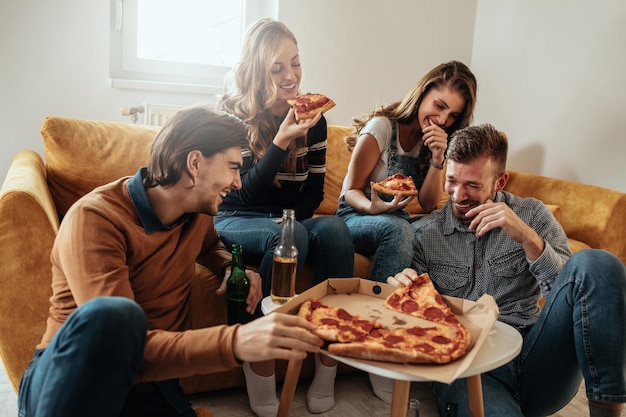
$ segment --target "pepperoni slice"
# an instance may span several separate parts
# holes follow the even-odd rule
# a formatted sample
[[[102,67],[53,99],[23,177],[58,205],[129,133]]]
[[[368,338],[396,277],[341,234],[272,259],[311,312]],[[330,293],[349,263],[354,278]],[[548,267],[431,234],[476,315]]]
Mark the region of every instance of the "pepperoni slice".
[[[405,300],[401,305],[401,311],[405,313],[409,314],[419,309],[419,305],[415,300],[409,299],[410,300]]]
[[[370,334],[371,337],[376,338],[382,338],[383,336],[383,335],[380,329],[374,329]]]
[[[443,344],[447,344],[452,342],[452,340],[444,336],[440,335],[436,335],[431,339],[434,343]]]
[[[427,328],[416,326],[415,327],[409,328],[405,331],[409,334],[416,336],[421,336],[419,337],[426,335],[428,332],[436,329],[436,327],[429,327]]]
[[[337,312],[337,316],[340,320],[351,321],[352,321],[353,317],[353,316],[344,309],[343,308],[339,308],[336,312]]]
[[[365,320],[353,320],[353,324],[357,327],[361,328],[369,333],[374,327],[374,324],[369,321]]]
[[[438,319],[444,318],[445,316],[444,312],[440,309],[436,307],[428,307],[423,312],[426,319],[429,320],[434,321]]]
[[[383,338],[385,342],[392,344],[396,344],[401,342],[405,339],[401,336],[390,334],[388,334]]]
[[[443,299],[441,295],[438,292],[435,296],[435,300],[438,304],[443,305],[441,304],[445,304]]]
[[[421,343],[415,346],[413,346],[417,349],[422,351],[426,353],[430,353],[434,351],[435,349],[433,346],[426,343]]]

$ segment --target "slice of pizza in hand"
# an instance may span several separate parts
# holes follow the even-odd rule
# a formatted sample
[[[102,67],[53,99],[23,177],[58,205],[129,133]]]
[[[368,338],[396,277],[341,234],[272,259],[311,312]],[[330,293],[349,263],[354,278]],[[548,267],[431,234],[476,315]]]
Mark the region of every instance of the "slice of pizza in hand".
[[[469,332],[457,318],[451,310],[435,287],[427,272],[419,275],[417,279],[413,281],[412,286],[404,286],[400,287],[387,297],[383,305],[391,310],[417,317],[430,321],[461,328],[468,340],[467,345],[472,338]]]
[[[312,299],[304,302],[299,309],[298,316],[302,317],[317,326],[316,330],[312,331],[326,341],[337,342],[348,342],[360,340],[366,337],[373,329],[383,327],[381,323],[371,320],[364,319],[357,315],[352,315],[342,308],[332,307],[325,305],[320,299]]]
[[[460,323],[435,287],[427,272],[418,276],[410,286],[401,286],[388,296],[383,305],[391,310],[421,318],[430,321],[451,325],[459,325]]]
[[[406,176],[400,173],[396,173],[388,177],[381,181],[377,182],[372,185],[372,190],[378,192],[391,195],[418,196],[418,191],[411,176]]]
[[[294,107],[296,121],[314,118],[317,114],[325,112],[329,110],[335,106],[335,102],[324,94],[316,93],[306,93],[297,96],[295,99],[287,100],[288,103]]]

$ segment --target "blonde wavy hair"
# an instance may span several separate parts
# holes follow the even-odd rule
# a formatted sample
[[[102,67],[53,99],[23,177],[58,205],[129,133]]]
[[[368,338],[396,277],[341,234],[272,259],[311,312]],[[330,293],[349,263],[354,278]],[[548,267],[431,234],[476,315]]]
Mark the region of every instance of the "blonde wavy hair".
[[[249,146],[255,162],[259,161],[272,141],[284,117],[280,118],[271,113],[270,108],[277,100],[277,88],[271,76],[271,68],[276,60],[277,51],[283,39],[289,39],[297,45],[297,39],[284,23],[269,18],[265,18],[256,22],[248,29],[240,58],[225,85],[224,94],[218,102],[218,107],[244,121],[247,127]],[[285,167],[288,172],[295,172],[296,166],[296,153],[298,148],[306,145],[306,137],[300,137],[290,145]],[[278,186],[276,179],[273,183]]]
[[[375,116],[384,116],[393,121],[404,123],[409,123],[417,117],[419,107],[425,95],[432,89],[447,85],[454,91],[458,92],[465,100],[466,104],[462,114],[446,131],[449,136],[458,129],[471,125],[476,99],[477,85],[476,78],[466,65],[458,61],[451,61],[439,65],[431,70],[421,78],[402,100],[377,109],[360,118],[354,118],[352,124],[355,134],[345,138],[347,149],[352,151],[362,128]]]

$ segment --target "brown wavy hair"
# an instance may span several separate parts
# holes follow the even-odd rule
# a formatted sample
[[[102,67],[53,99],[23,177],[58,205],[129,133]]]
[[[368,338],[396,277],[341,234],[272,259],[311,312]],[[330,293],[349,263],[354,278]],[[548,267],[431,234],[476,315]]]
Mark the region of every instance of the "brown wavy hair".
[[[268,18],[264,18],[253,24],[247,32],[239,61],[235,66],[230,78],[225,85],[224,94],[218,102],[218,107],[244,121],[247,127],[249,146],[255,162],[259,161],[272,141],[284,117],[280,118],[271,113],[270,108],[277,100],[277,89],[271,77],[271,68],[276,59],[277,50],[283,40],[288,39],[297,44],[296,38],[284,23]],[[285,168],[290,172],[295,172],[296,152],[299,147],[306,146],[306,137],[300,137],[290,145]]]
[[[233,147],[245,147],[247,143],[245,126],[237,119],[223,112],[217,112],[208,106],[197,105],[178,110],[174,115],[168,119],[156,136],[151,146],[148,169],[143,182],[146,187],[165,186],[170,186],[176,183],[182,177],[183,173],[189,174],[187,167],[187,157],[190,151],[198,150],[207,158]]]
[[[421,78],[402,100],[377,109],[360,118],[354,118],[352,125],[356,134],[344,138],[349,151],[353,150],[361,130],[373,117],[384,116],[393,121],[404,123],[409,123],[417,117],[419,107],[424,97],[431,89],[448,86],[454,91],[459,93],[465,100],[466,104],[461,116],[457,118],[453,124],[446,131],[449,137],[454,131],[471,125],[476,100],[477,84],[475,76],[464,63],[457,61],[452,61],[438,65]],[[431,152],[427,147],[423,147],[428,151],[428,158]]]

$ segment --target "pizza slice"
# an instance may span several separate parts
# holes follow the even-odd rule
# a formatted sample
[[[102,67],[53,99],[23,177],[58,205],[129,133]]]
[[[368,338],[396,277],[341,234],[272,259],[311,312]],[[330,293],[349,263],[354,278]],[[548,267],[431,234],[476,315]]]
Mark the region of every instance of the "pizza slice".
[[[317,93],[306,93],[297,96],[295,99],[287,100],[288,103],[294,107],[296,121],[314,118],[319,113],[326,112],[335,106],[335,102],[325,95]]]
[[[396,173],[388,177],[381,181],[377,182],[372,185],[372,190],[378,192],[390,195],[397,195],[401,194],[405,196],[418,196],[418,191],[411,176],[406,176],[400,173]]]
[[[312,299],[304,302],[300,307],[298,315],[304,318],[317,326],[317,329],[313,332],[323,339],[332,342],[346,342],[360,340],[366,337],[373,329],[383,327],[381,323],[371,320],[364,319],[356,315],[352,315],[342,308],[332,307],[326,305],[318,299]]]
[[[467,337],[470,337],[469,333],[451,310],[435,287],[427,273],[423,273],[418,276],[411,286],[401,286],[386,298],[383,305],[391,310],[442,324],[458,327],[462,327],[467,333]]]
[[[466,352],[469,346],[469,342],[458,328],[446,325],[435,325],[427,327],[416,326],[408,328],[386,329],[375,329],[365,338],[356,342],[342,343],[333,343],[328,346],[329,353],[362,359],[401,363],[424,363],[445,364],[462,357]]]

